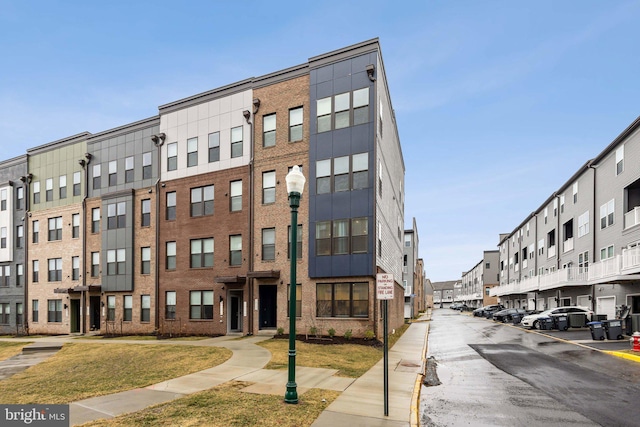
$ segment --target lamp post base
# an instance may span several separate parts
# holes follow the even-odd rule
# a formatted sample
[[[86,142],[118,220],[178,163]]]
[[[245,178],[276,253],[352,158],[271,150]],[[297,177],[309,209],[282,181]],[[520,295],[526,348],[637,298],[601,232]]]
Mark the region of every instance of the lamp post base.
[[[285,403],[293,404],[297,404],[298,402],[297,383],[293,382],[294,383],[288,382],[286,386],[286,390],[284,400]]]

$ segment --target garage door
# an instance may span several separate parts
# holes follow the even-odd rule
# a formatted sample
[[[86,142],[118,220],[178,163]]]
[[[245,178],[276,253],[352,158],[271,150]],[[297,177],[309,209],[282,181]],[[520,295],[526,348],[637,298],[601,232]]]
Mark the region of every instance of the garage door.
[[[596,307],[596,314],[606,314],[608,319],[615,319],[616,310],[615,309],[615,296],[608,297],[598,297]]]

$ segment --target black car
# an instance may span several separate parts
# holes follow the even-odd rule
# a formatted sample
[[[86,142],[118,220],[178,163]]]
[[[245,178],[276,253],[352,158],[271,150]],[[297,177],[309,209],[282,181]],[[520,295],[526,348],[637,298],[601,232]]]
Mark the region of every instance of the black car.
[[[493,313],[493,320],[501,322],[511,322],[513,319],[513,315],[516,314],[520,315],[520,317],[523,317],[529,313],[527,310],[519,308],[510,308],[508,309],[501,310]]]
[[[489,313],[492,313],[504,309],[504,306],[503,306],[499,304],[491,304],[493,305],[489,305],[479,308],[478,308],[473,311],[473,315],[476,316],[481,317],[485,317],[489,318]]]

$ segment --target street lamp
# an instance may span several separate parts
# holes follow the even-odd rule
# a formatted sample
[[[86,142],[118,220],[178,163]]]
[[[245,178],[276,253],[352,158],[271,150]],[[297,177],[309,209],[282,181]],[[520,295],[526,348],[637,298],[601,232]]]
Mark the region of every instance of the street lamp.
[[[304,185],[306,180],[299,167],[296,164],[285,177],[291,212],[291,240],[290,263],[290,295],[289,314],[290,320],[289,335],[288,380],[284,399],[285,403],[298,404],[297,385],[295,381],[295,363],[296,351],[295,347],[296,331],[296,286],[297,282],[296,277],[297,251],[297,214],[301,196],[303,192]]]

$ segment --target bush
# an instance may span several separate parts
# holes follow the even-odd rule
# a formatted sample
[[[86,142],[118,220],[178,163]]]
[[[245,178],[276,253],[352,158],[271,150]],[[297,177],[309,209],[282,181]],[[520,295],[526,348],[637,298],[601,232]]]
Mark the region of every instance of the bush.
[[[277,335],[283,335],[284,333],[284,328],[280,327],[278,327],[277,330]]]
[[[317,335],[317,327],[313,326],[311,328],[310,326],[309,333],[311,335],[315,335],[313,336]]]
[[[335,336],[336,332],[334,328],[330,328],[328,331],[328,333],[329,337],[333,338]]]
[[[367,330],[364,335],[364,338],[367,340],[373,339],[374,337],[375,336],[373,331],[371,330]]]
[[[345,339],[350,340],[352,337],[352,330],[350,329],[346,331],[345,330],[344,337]]]

